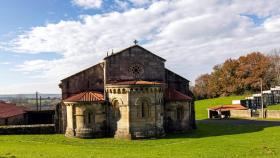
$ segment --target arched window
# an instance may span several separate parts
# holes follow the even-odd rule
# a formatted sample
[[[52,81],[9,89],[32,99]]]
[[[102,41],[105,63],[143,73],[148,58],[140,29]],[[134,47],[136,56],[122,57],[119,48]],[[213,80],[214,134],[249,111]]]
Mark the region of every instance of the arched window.
[[[176,111],[177,115],[177,120],[179,121],[183,120],[183,114],[184,110],[183,112],[183,107],[177,107]]]
[[[89,113],[88,114],[88,124],[91,124],[91,118],[92,116],[91,115],[93,114]]]
[[[141,106],[140,104],[141,109],[138,110],[141,110],[141,116],[140,114],[141,118],[146,118],[150,116],[150,107],[148,103],[148,101],[144,100],[141,102]]]
[[[120,114],[119,105],[119,101],[117,100],[116,99],[113,103],[113,113],[115,117],[116,118],[120,118]]]
[[[120,107],[119,106],[119,101],[117,100],[116,99],[113,103],[113,107],[116,108]]]
[[[146,109],[145,104],[143,101],[141,107],[141,112],[142,116],[140,117],[144,118],[146,114],[145,111],[145,107]]]
[[[94,118],[95,120],[94,115],[92,112],[88,111],[84,113],[84,123],[86,126],[90,126],[95,122]]]
[[[135,103],[136,107],[137,114],[137,118],[146,118],[150,117],[151,113],[151,104],[150,104],[151,102],[149,98],[138,98]]]

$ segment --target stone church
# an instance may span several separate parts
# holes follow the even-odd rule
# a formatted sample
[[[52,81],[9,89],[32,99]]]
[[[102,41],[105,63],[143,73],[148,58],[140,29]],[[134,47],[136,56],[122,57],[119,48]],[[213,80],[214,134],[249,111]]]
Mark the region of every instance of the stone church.
[[[104,58],[102,62],[62,80],[59,86],[62,91],[62,102],[60,108],[60,114],[61,120],[60,127],[66,136],[82,138],[87,138],[106,137],[111,136],[116,138],[135,139],[157,137],[161,137],[170,132],[184,132],[196,128],[195,121],[194,102],[191,91],[189,89],[189,81],[165,67],[165,60],[142,47],[136,44],[117,53],[114,53]]]

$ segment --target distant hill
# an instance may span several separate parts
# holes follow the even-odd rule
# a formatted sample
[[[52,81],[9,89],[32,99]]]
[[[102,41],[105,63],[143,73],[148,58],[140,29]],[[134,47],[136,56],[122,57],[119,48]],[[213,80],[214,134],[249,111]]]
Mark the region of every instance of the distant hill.
[[[8,101],[9,100],[17,98],[28,99],[32,99],[36,98],[36,95],[34,94],[8,94],[6,95],[0,95],[0,100]],[[39,93],[38,95],[42,97],[42,99],[49,98],[59,98],[59,99],[61,98],[61,94],[43,94]]]

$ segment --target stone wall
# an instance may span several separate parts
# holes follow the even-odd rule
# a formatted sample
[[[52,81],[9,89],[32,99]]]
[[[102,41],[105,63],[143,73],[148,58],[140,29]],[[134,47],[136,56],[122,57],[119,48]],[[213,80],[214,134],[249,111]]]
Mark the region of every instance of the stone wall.
[[[149,81],[159,81],[164,82],[165,76],[164,60],[151,53],[144,49],[140,47],[134,47],[126,50],[120,53],[115,54],[105,58],[106,62],[106,74],[107,82],[105,83],[111,83],[115,81],[129,80],[133,80],[137,79]],[[141,65],[142,69],[143,67],[143,72],[141,72],[140,76],[136,77],[129,71],[129,68],[136,64]]]
[[[62,99],[65,99],[70,96],[77,94],[81,92],[88,91],[98,91],[103,92],[104,88],[104,78],[103,65],[104,64],[100,63],[80,72],[69,77],[61,81],[60,87],[62,91]]]
[[[251,110],[230,110],[230,117],[234,117],[245,118],[251,118]]]
[[[165,129],[167,132],[186,131],[190,130],[192,128],[191,125],[191,111],[190,106],[191,108],[191,102],[183,101],[173,101],[171,102],[167,102],[165,106],[165,119],[164,117],[165,123]]]
[[[5,118],[0,118],[0,125],[5,125]]]
[[[125,91],[123,88],[121,92],[116,91],[114,92],[108,93],[109,105],[109,109],[108,121],[108,125],[110,132],[110,134],[117,138],[124,138],[131,139],[131,136],[129,130],[129,109],[128,104],[129,106],[128,99],[128,95],[127,88]]]
[[[132,135],[132,137],[137,138],[154,137],[159,136],[164,134],[163,123],[163,94],[162,90],[159,90],[159,87],[152,88],[151,86],[151,91],[147,92],[134,92],[130,93],[130,99],[129,103],[130,111],[130,131]],[[143,110],[142,109],[142,105],[143,107],[145,103],[147,107]],[[144,116],[142,113],[142,110],[144,112]]]
[[[4,126],[0,126],[0,134],[54,134],[55,132],[55,125],[53,124],[43,124],[41,125],[16,125]]]
[[[66,129],[67,123],[66,109],[66,105],[62,102],[56,105],[55,113],[55,117],[56,131],[58,133],[62,133],[64,134]]]
[[[115,138],[120,138],[133,139],[159,136],[164,134],[163,125],[163,90],[160,85],[155,86],[153,85],[145,86],[141,85],[140,87],[136,85],[124,86],[117,86],[113,85],[111,86],[107,86],[106,89],[111,106],[115,106],[115,102],[117,101],[119,106],[120,117],[117,121],[117,130],[115,134]],[[142,106],[146,106],[144,110],[142,108]],[[110,118],[111,122],[112,124],[112,119]],[[143,115],[143,110],[145,112]]]
[[[105,128],[105,119],[106,121],[105,110],[104,105],[100,103],[94,103],[90,104],[85,104],[75,105],[75,117],[74,115],[76,122],[76,136],[79,137],[83,138],[92,137],[102,137],[106,133]]]
[[[24,114],[20,114],[22,115],[13,116],[8,118],[7,123],[9,125],[18,125],[25,124],[26,121],[25,120]]]
[[[261,110],[257,110],[256,115],[254,116],[252,116],[251,110],[230,110],[230,113],[231,117],[247,118],[257,117],[261,117]],[[265,110],[264,113],[265,118],[272,118],[279,119],[280,117],[280,110]]]
[[[265,118],[272,118],[279,119],[280,117],[280,110],[266,110],[265,116],[267,117]]]
[[[86,138],[103,137],[106,133],[106,122],[105,105],[101,103],[77,103],[73,104],[69,103],[71,104],[66,104],[67,108],[67,125],[66,136],[84,138]]]
[[[167,69],[165,69],[166,79],[165,78],[167,85],[167,87],[170,88],[174,88],[178,91],[179,91],[184,94],[186,94],[190,96],[192,96],[192,94],[189,89],[189,81],[175,73]]]
[[[1,118],[0,121],[0,125],[19,125],[24,124],[26,123],[25,119],[24,114],[20,114],[20,115],[13,116],[8,118]]]

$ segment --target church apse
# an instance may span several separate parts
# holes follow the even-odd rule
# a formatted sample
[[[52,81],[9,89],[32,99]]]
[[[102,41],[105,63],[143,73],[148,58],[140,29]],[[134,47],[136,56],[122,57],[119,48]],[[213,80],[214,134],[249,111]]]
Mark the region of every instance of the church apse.
[[[121,100],[123,104],[120,107],[120,119],[117,124],[118,128],[115,134],[115,138],[123,138],[132,139],[154,137],[159,137],[164,135],[163,122],[163,85],[158,83],[153,82],[149,82],[141,83],[134,82],[132,83],[116,83],[113,85],[106,85],[106,93],[107,91],[109,101],[114,100]]]
[[[64,100],[64,103],[66,107],[67,115],[67,126],[65,135],[71,137],[86,138],[101,137],[105,136],[106,130],[106,115],[105,111],[103,94],[98,92],[85,92],[77,95],[75,95]]]

